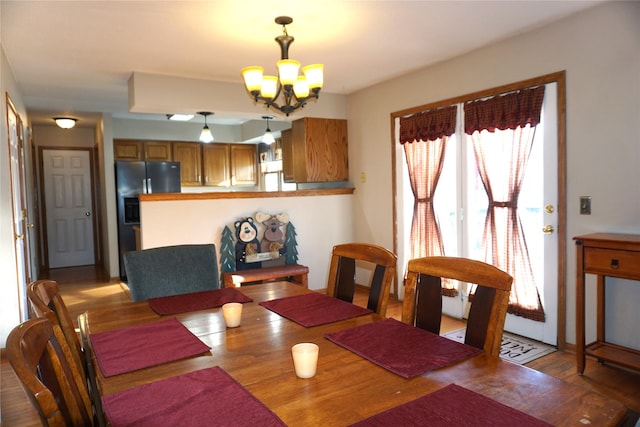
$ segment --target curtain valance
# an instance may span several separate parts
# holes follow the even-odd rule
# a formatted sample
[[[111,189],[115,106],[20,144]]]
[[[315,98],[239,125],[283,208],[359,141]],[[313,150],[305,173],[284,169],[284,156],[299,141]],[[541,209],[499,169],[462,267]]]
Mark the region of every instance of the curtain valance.
[[[400,118],[400,144],[410,143],[417,141],[434,141],[445,136],[451,136],[455,131],[456,122],[457,106],[451,106],[417,113],[410,116]]]
[[[497,129],[503,130],[514,129],[528,125],[535,127],[540,121],[540,115],[544,94],[544,85],[535,88],[525,89],[484,100],[479,100],[467,102],[464,107],[465,115],[465,133],[470,135],[477,131],[487,130],[493,132]]]

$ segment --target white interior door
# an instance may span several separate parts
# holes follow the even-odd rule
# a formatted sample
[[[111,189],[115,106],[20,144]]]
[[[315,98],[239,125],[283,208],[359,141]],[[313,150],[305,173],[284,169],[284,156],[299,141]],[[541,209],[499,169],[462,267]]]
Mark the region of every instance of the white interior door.
[[[47,232],[47,245],[49,268],[55,268],[95,264],[94,243],[94,230],[90,150],[62,150],[46,149],[42,151],[46,222]]]

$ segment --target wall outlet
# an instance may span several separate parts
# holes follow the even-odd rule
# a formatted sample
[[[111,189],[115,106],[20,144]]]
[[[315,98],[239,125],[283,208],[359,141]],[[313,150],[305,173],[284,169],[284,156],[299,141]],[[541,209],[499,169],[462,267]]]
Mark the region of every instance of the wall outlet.
[[[581,196],[580,199],[580,214],[583,215],[591,215],[591,196]]]

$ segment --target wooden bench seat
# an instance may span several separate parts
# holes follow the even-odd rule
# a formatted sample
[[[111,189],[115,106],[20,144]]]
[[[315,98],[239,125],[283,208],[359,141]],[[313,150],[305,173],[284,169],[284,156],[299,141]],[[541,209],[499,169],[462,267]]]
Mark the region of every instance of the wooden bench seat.
[[[308,289],[308,267],[296,264],[285,265],[228,272],[223,273],[223,277],[224,287],[240,287],[243,283],[250,282],[274,280],[289,280]]]

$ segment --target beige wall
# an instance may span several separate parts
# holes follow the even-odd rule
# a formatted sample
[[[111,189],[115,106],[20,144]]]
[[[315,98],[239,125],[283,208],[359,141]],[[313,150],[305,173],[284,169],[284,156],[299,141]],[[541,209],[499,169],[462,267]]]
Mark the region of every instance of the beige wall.
[[[542,29],[519,36],[356,93],[348,98],[350,179],[355,184],[354,215],[359,218],[354,224],[355,238],[393,247],[390,113],[405,109],[566,69],[567,81],[567,197],[568,213],[567,230],[562,231],[567,237],[567,342],[575,343],[575,249],[572,236],[594,232],[640,233],[640,126],[640,24],[640,2],[609,2]],[[640,349],[640,336],[628,326],[640,324],[640,286],[629,286],[630,281],[612,280],[612,288],[608,295],[607,338]],[[579,215],[578,205],[580,195],[592,195],[592,216]],[[595,317],[594,294],[592,285],[589,291],[587,318]],[[590,324],[587,330],[587,341],[595,339],[595,324]],[[359,181],[362,172],[368,177],[364,184]]]
[[[222,199],[175,201],[150,201],[141,203],[141,244],[144,249],[162,246],[190,243],[215,243],[219,258],[221,234],[225,225],[235,234],[234,222],[244,217],[255,217],[256,212],[263,212],[271,214],[288,213],[290,221],[295,227],[299,263],[309,267],[309,289],[326,289],[332,247],[336,244],[353,241],[353,196],[349,194],[308,197],[273,197],[250,199]]]

